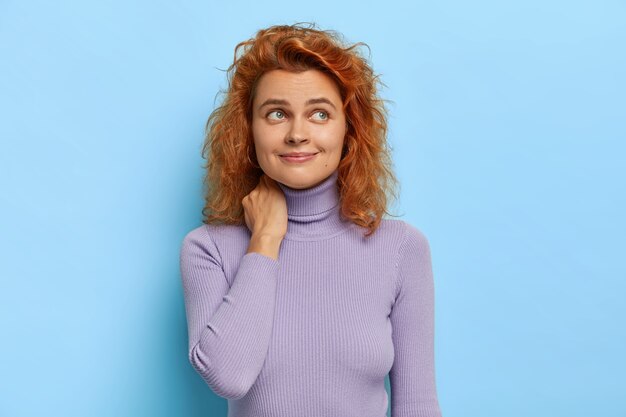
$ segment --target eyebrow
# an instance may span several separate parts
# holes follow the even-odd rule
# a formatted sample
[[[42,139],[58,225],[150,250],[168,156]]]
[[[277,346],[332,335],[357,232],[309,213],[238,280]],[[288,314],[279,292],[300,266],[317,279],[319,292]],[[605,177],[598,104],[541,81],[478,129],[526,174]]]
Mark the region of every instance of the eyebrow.
[[[276,99],[270,98],[263,102],[258,108],[259,109],[267,105],[289,105],[288,101],[281,99]],[[305,105],[317,104],[322,103],[326,103],[332,106],[336,111],[336,107],[328,98],[322,97],[318,98],[313,98],[306,101]]]

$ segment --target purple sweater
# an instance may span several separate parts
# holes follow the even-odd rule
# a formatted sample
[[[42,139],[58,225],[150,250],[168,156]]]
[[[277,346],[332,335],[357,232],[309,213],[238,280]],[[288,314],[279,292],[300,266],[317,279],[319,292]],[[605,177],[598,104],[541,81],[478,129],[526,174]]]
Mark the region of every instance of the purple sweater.
[[[276,260],[256,252],[246,253],[251,235],[246,226],[205,224],[190,231],[182,241],[180,263],[189,338],[189,362],[215,394],[228,399],[228,417],[386,417],[389,401],[384,382],[387,373],[391,381],[391,417],[437,417],[441,415],[436,392],[434,361],[434,285],[429,244],[423,232],[402,220],[384,219],[375,234],[364,239],[363,229],[339,217],[339,195],[336,183],[338,171],[313,188],[297,190],[278,183],[287,198],[288,228]]]

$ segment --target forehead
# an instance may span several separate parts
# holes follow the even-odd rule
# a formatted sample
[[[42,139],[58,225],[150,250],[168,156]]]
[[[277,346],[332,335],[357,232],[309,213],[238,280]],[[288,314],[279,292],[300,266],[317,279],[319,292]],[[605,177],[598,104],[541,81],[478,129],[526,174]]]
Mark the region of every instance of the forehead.
[[[271,98],[293,100],[295,105],[299,100],[303,101],[314,96],[325,96],[335,103],[340,105],[341,99],[339,89],[334,80],[329,76],[318,70],[313,69],[300,72],[292,72],[280,69],[269,71],[262,75],[256,87],[255,101],[259,101]]]

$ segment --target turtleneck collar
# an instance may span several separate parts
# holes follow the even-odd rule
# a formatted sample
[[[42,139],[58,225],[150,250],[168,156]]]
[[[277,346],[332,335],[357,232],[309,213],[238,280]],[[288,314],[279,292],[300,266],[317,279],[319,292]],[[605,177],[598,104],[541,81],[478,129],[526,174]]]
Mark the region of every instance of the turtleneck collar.
[[[318,185],[305,189],[297,189],[291,188],[277,181],[285,196],[288,212],[288,228],[284,239],[291,240],[321,240],[329,238],[344,232],[353,223],[340,216],[340,197],[337,185],[338,170],[336,170],[328,177]]]

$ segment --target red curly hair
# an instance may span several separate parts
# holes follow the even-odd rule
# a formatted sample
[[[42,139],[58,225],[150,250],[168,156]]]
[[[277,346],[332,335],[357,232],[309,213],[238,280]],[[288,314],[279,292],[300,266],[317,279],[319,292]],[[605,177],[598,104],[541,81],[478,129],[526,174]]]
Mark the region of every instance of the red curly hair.
[[[365,236],[370,236],[378,227],[387,208],[389,196],[397,198],[397,180],[392,170],[392,162],[387,142],[387,112],[384,102],[377,94],[378,84],[384,85],[356,48],[364,43],[360,42],[346,47],[339,32],[315,29],[315,23],[291,25],[277,25],[259,30],[254,38],[241,42],[235,47],[234,61],[227,70],[228,86],[223,103],[211,113],[206,125],[206,133],[202,154],[207,161],[204,182],[206,189],[203,223],[245,225],[245,220],[242,199],[255,188],[263,172],[257,163],[251,127],[253,101],[258,80],[265,72],[276,69],[298,72],[314,68],[330,76],[339,88],[348,125],[338,171],[338,187],[341,204],[341,215],[356,224],[367,229]]]

